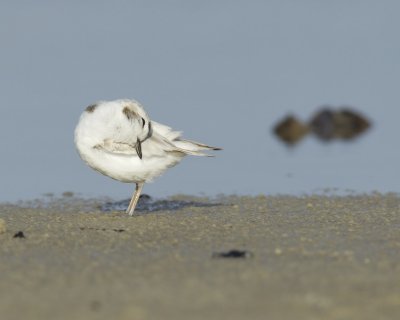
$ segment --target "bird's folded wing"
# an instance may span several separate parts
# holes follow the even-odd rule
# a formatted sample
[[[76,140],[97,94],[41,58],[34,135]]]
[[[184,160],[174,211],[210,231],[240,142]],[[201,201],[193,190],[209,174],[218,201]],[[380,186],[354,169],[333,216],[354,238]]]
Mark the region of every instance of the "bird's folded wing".
[[[170,141],[170,140],[161,135],[156,132],[154,132],[154,133],[150,140],[155,144],[156,144],[165,152],[177,152],[189,155],[203,156],[212,157],[212,156],[199,151],[205,149],[203,148],[195,148],[191,141],[186,143],[185,142],[187,141],[178,140],[174,140]]]
[[[97,149],[102,149],[110,153],[119,154],[133,155],[137,155],[136,146],[125,142],[118,142],[111,139],[105,139],[102,144],[99,144],[94,147]]]
[[[181,139],[181,132],[177,131],[173,131],[173,129],[167,126],[154,121],[152,121],[153,125],[153,135],[151,140],[157,145],[162,147],[164,151],[171,152],[178,152],[190,155],[213,157],[212,156],[201,151],[208,150],[220,150],[220,148],[212,147],[204,144],[189,140]]]
[[[153,130],[163,137],[171,141],[176,139],[180,137],[182,133],[179,131],[175,131],[171,128],[165,125],[152,120],[152,124]]]

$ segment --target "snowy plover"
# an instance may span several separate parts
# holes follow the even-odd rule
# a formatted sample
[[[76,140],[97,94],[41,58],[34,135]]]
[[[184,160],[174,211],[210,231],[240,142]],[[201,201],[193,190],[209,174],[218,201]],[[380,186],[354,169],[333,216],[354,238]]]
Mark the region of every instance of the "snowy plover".
[[[151,120],[139,103],[134,100],[123,99],[112,101],[101,101],[86,108],[81,116],[75,131],[75,144],[82,159],[93,169],[116,180],[129,183],[136,182],[136,188],[126,212],[132,216],[136,206],[144,184],[150,181],[181,161],[185,155],[210,156],[201,151],[208,150],[221,150],[221,149],[181,138],[181,133],[174,131],[169,127]]]

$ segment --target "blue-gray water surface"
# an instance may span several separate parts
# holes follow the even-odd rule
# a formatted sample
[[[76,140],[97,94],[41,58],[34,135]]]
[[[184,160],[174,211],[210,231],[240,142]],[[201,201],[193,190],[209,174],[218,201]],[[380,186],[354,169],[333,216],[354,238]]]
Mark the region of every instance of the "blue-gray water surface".
[[[0,3],[0,77],[1,97],[0,114],[1,180],[0,201],[13,201],[38,197],[45,193],[76,192],[84,196],[107,196],[119,199],[129,198],[134,187],[104,177],[85,166],[76,153],[73,142],[73,132],[80,114],[86,106],[96,101],[120,98],[135,98],[144,105],[151,118],[184,132],[185,137],[225,148],[214,158],[188,158],[146,187],[144,192],[159,197],[180,193],[213,195],[220,194],[297,194],[319,192],[331,187],[340,190],[398,192],[400,152],[398,145],[400,58],[400,43],[398,39],[400,2],[364,0],[344,1],[176,1],[93,1],[71,1],[4,1]],[[348,143],[338,141],[323,145],[311,136],[306,138],[294,148],[287,148],[271,134],[272,127],[290,111],[304,121],[308,120],[318,107],[325,104],[335,106],[350,105],[373,121],[372,129],[354,142]]]

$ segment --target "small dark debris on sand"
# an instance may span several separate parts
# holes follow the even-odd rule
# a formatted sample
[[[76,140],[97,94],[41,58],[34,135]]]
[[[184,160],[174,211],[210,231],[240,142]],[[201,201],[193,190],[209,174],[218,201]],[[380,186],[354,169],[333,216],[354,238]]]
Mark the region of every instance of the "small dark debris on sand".
[[[13,237],[14,238],[26,238],[23,232],[22,231],[18,231],[20,232],[15,233]]]
[[[231,250],[222,252],[215,252],[212,254],[212,258],[249,258],[253,256],[253,255],[250,251],[244,250],[240,250],[235,249]]]

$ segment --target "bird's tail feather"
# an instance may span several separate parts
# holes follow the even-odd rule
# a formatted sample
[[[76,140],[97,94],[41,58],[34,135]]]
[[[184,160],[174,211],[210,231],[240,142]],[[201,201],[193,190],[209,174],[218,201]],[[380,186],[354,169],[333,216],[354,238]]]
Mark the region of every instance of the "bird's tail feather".
[[[217,147],[209,146],[205,144],[194,141],[188,140],[178,139],[173,141],[174,145],[181,150],[186,154],[198,156],[203,156],[212,157],[214,156],[203,152],[201,151],[208,150],[221,150],[223,149]]]

